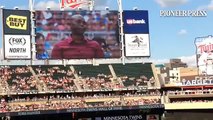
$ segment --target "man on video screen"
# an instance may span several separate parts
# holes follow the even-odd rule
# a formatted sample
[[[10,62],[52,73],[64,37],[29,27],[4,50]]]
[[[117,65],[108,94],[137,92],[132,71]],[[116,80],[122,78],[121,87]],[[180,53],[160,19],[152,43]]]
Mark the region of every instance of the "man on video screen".
[[[62,40],[56,44],[55,45],[52,51],[51,58],[56,59],[86,59],[99,58],[103,58],[104,56],[103,50],[102,49],[98,42],[97,42],[93,40],[85,39],[84,34],[87,28],[87,24],[84,19],[82,15],[77,14],[72,16],[70,25],[72,34],[69,38]]]

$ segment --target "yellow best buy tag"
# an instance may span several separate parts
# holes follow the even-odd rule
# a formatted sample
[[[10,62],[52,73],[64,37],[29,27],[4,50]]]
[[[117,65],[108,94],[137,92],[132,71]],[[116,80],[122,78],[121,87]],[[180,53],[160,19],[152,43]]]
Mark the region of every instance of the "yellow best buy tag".
[[[25,16],[13,15],[11,15],[6,18],[6,23],[8,27],[12,29],[27,30],[27,17]]]

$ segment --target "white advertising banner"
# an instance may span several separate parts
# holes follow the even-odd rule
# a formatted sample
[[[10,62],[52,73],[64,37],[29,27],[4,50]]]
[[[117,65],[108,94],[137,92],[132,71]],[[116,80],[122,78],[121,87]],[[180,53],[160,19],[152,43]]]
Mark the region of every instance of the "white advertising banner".
[[[31,39],[30,35],[4,35],[4,53],[5,59],[31,59]]]
[[[131,56],[132,57],[149,57],[150,55],[150,49],[149,38],[149,34],[125,34],[125,53],[127,57]]]
[[[197,65],[199,69],[199,74],[202,75],[213,75],[213,37],[211,36],[208,36],[204,37],[199,37],[195,39],[195,43],[197,50],[196,49],[197,53],[196,51],[197,59]]]

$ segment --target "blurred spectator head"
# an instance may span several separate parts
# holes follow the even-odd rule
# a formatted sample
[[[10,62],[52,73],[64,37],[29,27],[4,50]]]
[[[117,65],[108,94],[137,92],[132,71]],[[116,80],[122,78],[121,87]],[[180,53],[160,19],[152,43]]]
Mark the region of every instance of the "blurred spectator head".
[[[38,54],[43,54],[41,53],[45,52],[45,39],[44,35],[40,33],[36,33],[35,42],[36,40],[36,50]]]

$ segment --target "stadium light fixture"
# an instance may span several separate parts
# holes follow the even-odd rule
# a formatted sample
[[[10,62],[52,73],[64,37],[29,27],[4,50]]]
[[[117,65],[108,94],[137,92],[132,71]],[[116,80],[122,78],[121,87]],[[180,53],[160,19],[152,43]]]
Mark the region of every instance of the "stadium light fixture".
[[[104,10],[107,10],[108,12],[109,8],[108,6],[104,8],[106,9]]]
[[[37,53],[38,52],[34,49],[32,49],[31,52],[33,52]]]
[[[59,10],[64,11],[65,11],[65,8],[62,8]]]
[[[16,10],[18,10],[20,8],[16,6],[16,7],[13,8]]]
[[[133,7],[133,10],[138,10],[138,7]]]
[[[47,6],[46,9],[46,10],[50,11],[48,10],[51,10],[51,7]]]
[[[78,10],[82,10],[82,8],[80,7],[78,7]]]

